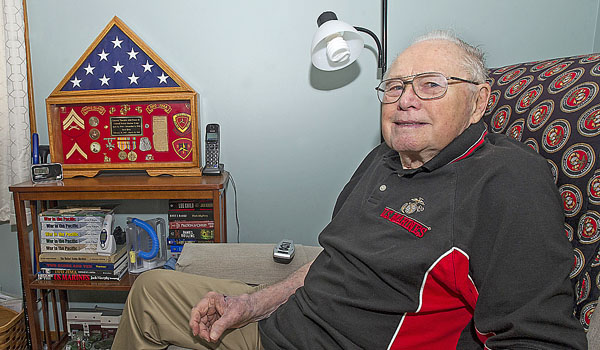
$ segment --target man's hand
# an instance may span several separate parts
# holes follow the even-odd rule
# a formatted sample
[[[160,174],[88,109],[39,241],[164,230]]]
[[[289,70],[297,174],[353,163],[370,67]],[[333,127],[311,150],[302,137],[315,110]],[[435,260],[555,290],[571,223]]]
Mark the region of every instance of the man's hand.
[[[232,328],[240,328],[251,322],[255,322],[267,317],[281,305],[300,287],[304,285],[304,280],[313,261],[311,261],[300,268],[283,281],[253,293],[236,296],[228,296],[215,292],[208,292],[200,302],[192,309],[189,323],[194,336],[198,336],[209,342],[217,342],[225,330]]]
[[[193,334],[199,336],[203,339],[210,342],[216,342],[220,338],[224,331],[230,328],[238,328],[243,326],[252,321],[253,308],[249,294],[227,297],[222,294],[214,292],[209,292],[205,296],[191,311],[190,324]]]

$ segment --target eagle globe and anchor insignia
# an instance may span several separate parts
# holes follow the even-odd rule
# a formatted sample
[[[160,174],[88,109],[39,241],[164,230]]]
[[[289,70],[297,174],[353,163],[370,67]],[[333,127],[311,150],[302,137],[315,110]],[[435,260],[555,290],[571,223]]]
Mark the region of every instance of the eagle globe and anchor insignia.
[[[412,234],[419,238],[423,237],[425,233],[432,229],[431,227],[426,225],[411,217],[408,215],[424,211],[426,205],[422,197],[410,199],[411,201],[403,204],[399,212],[387,206],[380,215],[380,217],[384,218],[391,222],[400,226]]]
[[[425,204],[423,198],[419,197],[420,198],[415,198],[411,199],[411,201],[404,204],[401,208],[401,212],[408,215],[412,214],[416,212],[420,212],[424,210],[424,206]]]

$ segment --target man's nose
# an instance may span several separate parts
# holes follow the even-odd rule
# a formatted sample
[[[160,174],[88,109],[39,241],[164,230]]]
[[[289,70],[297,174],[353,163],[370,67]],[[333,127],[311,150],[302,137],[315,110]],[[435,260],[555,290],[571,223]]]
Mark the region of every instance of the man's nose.
[[[401,95],[397,103],[398,110],[399,109],[405,110],[411,107],[417,107],[420,102],[420,98],[416,94],[414,90],[412,82],[410,83],[406,83]]]

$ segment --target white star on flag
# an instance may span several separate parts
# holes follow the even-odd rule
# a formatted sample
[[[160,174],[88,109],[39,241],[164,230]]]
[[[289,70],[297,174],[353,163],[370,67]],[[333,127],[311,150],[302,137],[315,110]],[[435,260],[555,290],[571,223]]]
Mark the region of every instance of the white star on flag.
[[[130,84],[138,84],[137,80],[140,78],[134,75],[136,74],[132,73],[133,74],[129,77],[128,77],[130,81]]]
[[[98,79],[100,80],[102,84],[100,85],[109,85],[108,81],[111,79],[105,76],[107,75],[103,75],[103,77]]]
[[[103,50],[101,51],[103,52],[97,55],[100,57],[100,61],[104,60],[108,61],[107,56],[108,58],[109,53],[107,53]]]
[[[167,82],[167,78],[169,78],[169,76],[166,76],[163,71],[163,73],[159,76],[157,77],[160,81],[159,80],[159,84],[164,83],[166,84]]]
[[[92,67],[88,62],[88,66],[83,69],[86,71],[86,75],[91,74],[93,75],[94,74],[93,71],[95,68],[96,67]]]
[[[124,40],[119,40],[118,36],[116,36],[114,41],[111,41],[113,44],[114,45],[113,48],[117,48],[117,47],[121,48],[121,44],[123,41]]]
[[[73,83],[73,87],[80,87],[80,84],[81,80],[80,80],[75,76],[73,80],[70,80],[71,83]]]
[[[119,72],[123,73],[122,71],[123,65],[120,65],[119,61],[117,61],[116,65],[112,66],[115,70],[114,74],[115,73]]]
[[[132,47],[130,52],[127,53],[129,56],[130,61],[132,59],[136,59],[137,61],[137,54],[140,52],[135,52],[133,47]]]
[[[154,65],[150,64],[149,63],[148,59],[146,62],[147,63],[141,66],[144,67],[144,72],[149,71],[151,72]]]

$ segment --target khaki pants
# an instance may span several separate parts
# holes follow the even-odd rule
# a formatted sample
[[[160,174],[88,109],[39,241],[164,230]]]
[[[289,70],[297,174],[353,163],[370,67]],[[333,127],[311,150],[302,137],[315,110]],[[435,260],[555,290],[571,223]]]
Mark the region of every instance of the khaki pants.
[[[252,323],[240,328],[226,331],[218,343],[208,343],[198,337],[193,336],[189,324],[190,311],[208,291],[214,291],[229,295],[237,295],[254,291],[261,287],[253,287],[238,281],[225,280],[168,270],[152,270],[143,273],[137,278],[128,296],[112,349],[121,350],[164,349],[170,344],[193,349],[206,349],[257,350],[261,349],[258,327],[258,323]]]

